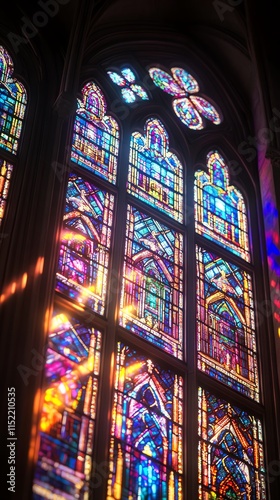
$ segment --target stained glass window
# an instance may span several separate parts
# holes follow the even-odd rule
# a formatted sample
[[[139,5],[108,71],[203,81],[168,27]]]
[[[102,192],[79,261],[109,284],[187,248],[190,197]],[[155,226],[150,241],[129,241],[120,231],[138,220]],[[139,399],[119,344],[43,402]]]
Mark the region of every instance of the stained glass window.
[[[136,83],[136,76],[134,72],[129,68],[127,67],[120,70],[120,73],[115,71],[107,71],[108,75],[115,84],[121,87],[121,93],[123,98],[126,103],[132,103],[138,100],[149,100],[148,94],[144,89],[142,85]]]
[[[103,72],[103,90],[92,81],[84,86],[75,117],[71,155],[72,169],[67,182],[60,242],[55,292],[55,313],[51,323],[45,373],[45,394],[40,427],[39,456],[35,471],[34,500],[49,498],[121,500],[183,500],[189,496],[201,500],[266,500],[261,416],[264,412],[257,347],[255,271],[251,261],[247,206],[240,190],[230,184],[228,165],[218,150],[210,150],[206,160],[207,169],[194,172],[190,160],[200,146],[199,140],[193,152],[190,139],[190,153],[171,130],[167,112],[163,122],[150,106],[147,94],[133,69],[122,65],[120,69]],[[189,129],[198,130],[221,123],[221,113],[201,92],[201,87],[193,75],[181,67],[172,67],[168,72],[153,66],[149,71],[153,82],[153,98],[160,94],[164,103],[170,100],[171,109]],[[132,105],[119,126],[111,114],[111,107],[104,97],[117,91],[127,104],[146,100],[146,112]],[[3,202],[12,166],[3,161],[0,183]],[[191,180],[194,173],[194,207],[189,207],[188,193],[193,187]],[[200,388],[197,408],[197,390],[202,381],[212,394]],[[102,394],[98,394],[100,365]],[[108,290],[116,292],[108,302]],[[189,220],[183,216],[189,208]],[[187,136],[194,139],[195,131]]]
[[[12,77],[13,71],[14,69],[12,60],[6,50],[0,45],[0,147],[9,152],[16,154],[19,144],[19,140],[21,133],[23,120],[27,102],[27,95],[24,86],[17,80]]]
[[[116,183],[117,162],[118,158],[119,140],[119,129],[116,120],[111,116],[106,113],[107,109],[105,98],[100,88],[95,83],[89,83],[82,89],[83,100],[78,99],[78,106],[75,118],[71,160],[90,171],[113,183]]]
[[[11,173],[12,175],[13,166],[5,161],[0,159],[0,226],[3,219],[7,198],[10,183]]]
[[[56,289],[81,305],[89,307],[100,314],[104,314],[109,256],[111,241],[112,214],[114,202],[113,196],[73,173],[69,176],[64,217],[64,224],[61,239]]]
[[[176,155],[169,151],[169,141],[167,133],[164,126],[159,120],[151,118],[146,123],[143,136],[138,132],[134,132],[131,137],[130,146],[129,168],[128,181],[128,192],[141,199],[177,220],[183,222],[183,169],[179,160]]]
[[[125,256],[121,299],[120,324],[127,329],[177,357],[182,358],[183,284],[183,243],[181,234],[129,205],[127,217]]]
[[[155,84],[165,92],[175,97],[172,102],[173,110],[180,120],[191,129],[196,130],[202,130],[206,125],[205,118],[214,124],[218,125],[222,122],[221,115],[217,110],[216,107],[203,97],[189,95],[199,91],[199,85],[192,75],[182,68],[175,67],[171,68],[171,75],[165,71],[156,67],[152,67],[149,71],[150,76]]]
[[[259,399],[258,375],[254,321],[252,282],[250,274],[244,271],[240,267],[225,260],[213,253],[197,247],[197,273],[198,277],[197,296],[198,366],[204,372],[240,392],[257,400]]]
[[[119,342],[117,357],[113,414],[112,437],[110,451],[110,470],[108,484],[107,498],[127,500],[134,498],[141,499],[155,499],[178,500],[183,499],[182,484],[183,461],[182,438],[183,407],[182,396],[183,383],[182,378],[176,375],[173,371],[164,369],[152,360],[123,344]]]
[[[199,388],[199,395],[199,500],[227,500],[231,499],[258,500],[263,500],[267,499],[265,485],[262,428],[261,422],[248,412],[242,409]]]
[[[247,216],[247,212],[243,196],[238,189],[229,184],[229,177],[228,168],[222,156],[216,151],[211,151],[207,156],[207,161],[208,173],[201,170],[197,171],[195,175],[195,226],[198,233],[230,250],[230,251],[248,261],[250,260]]]
[[[60,310],[56,310],[52,319],[50,331],[45,370],[45,383],[46,387],[40,425],[40,441],[38,461],[36,467],[33,489],[34,495],[34,500],[40,500],[48,498],[62,498],[66,499],[83,498],[88,498],[93,446],[100,361],[101,335],[99,331],[84,324],[75,317],[68,317]]]

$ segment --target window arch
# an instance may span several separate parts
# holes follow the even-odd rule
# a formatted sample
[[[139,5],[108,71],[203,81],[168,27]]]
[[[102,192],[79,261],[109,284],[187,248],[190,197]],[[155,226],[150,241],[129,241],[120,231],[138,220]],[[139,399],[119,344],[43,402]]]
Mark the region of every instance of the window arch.
[[[108,99],[110,84],[127,89],[131,74],[111,73],[107,74],[108,84],[100,85],[93,81],[84,85],[75,116],[71,156],[71,171],[68,177],[56,285],[55,309],[50,329],[46,369],[46,391],[41,421],[39,451],[33,489],[37,499],[57,494],[80,498],[93,498],[99,482],[95,472],[96,432],[101,431],[104,415],[110,415],[108,446],[103,455],[106,459],[106,499],[159,498],[182,500],[187,495],[188,481],[187,477],[188,461],[194,449],[187,449],[189,412],[186,395],[189,390],[196,399],[197,417],[196,429],[198,492],[200,500],[211,498],[241,498],[261,500],[266,498],[262,413],[254,306],[254,277],[248,228],[248,210],[243,194],[230,178],[226,161],[219,149],[208,148],[204,171],[187,162],[194,181],[190,189],[181,159],[187,154],[180,142],[170,143],[171,120],[166,123],[148,110],[141,124],[129,120],[125,127],[115,118]],[[151,65],[150,74],[155,85],[174,97],[169,103],[182,126],[194,133],[220,126],[222,119],[217,105],[200,96],[192,99],[187,95],[199,91],[198,82],[182,67],[170,68],[170,74]],[[185,217],[187,193],[191,188],[194,200],[192,217]],[[187,352],[188,337],[197,340],[196,355]],[[191,357],[195,365],[195,383],[189,388]],[[108,370],[113,375],[112,383],[104,386],[102,376]],[[192,309],[188,302],[190,290],[196,297],[196,310]],[[109,391],[111,395],[102,406],[101,386]],[[197,269],[196,280],[189,284],[189,269]],[[122,93],[126,104],[141,105],[141,99],[130,100]],[[128,134],[120,140],[122,128]],[[155,95],[150,87],[151,102]]]
[[[11,177],[14,166],[14,158],[18,152],[19,144],[22,128],[27,102],[27,94],[23,84],[13,77],[14,66],[11,58],[7,50],[0,44],[0,137],[0,225],[2,223],[6,207]]]

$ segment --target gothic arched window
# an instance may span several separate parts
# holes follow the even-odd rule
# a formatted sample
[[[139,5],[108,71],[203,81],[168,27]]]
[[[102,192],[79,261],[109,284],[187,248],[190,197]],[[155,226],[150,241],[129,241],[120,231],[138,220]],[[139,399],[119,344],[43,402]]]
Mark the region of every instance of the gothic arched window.
[[[24,86],[17,80],[13,76],[14,69],[12,60],[9,54],[3,46],[0,46],[0,226],[3,219],[6,206],[11,177],[14,164],[14,157],[17,155],[22,127],[27,101],[27,95]]]
[[[70,164],[65,185],[65,203],[57,269],[54,314],[51,322],[45,373],[45,394],[40,426],[39,449],[33,488],[35,498],[94,498],[98,490],[103,499],[153,499],[182,500],[187,497],[190,483],[200,500],[223,499],[266,500],[263,430],[255,303],[254,266],[250,221],[250,206],[244,185],[231,178],[225,153],[217,142],[217,129],[224,121],[219,107],[201,92],[201,85],[184,66],[163,69],[151,65],[142,75],[126,64],[120,68],[109,67],[83,86],[75,115]],[[201,162],[191,151],[188,138],[202,133],[204,155]],[[113,95],[129,110],[121,120],[113,110]],[[160,106],[152,107],[153,100],[161,99],[161,90],[166,94]],[[192,461],[196,470],[194,477],[188,472]],[[142,81],[145,76],[151,80],[147,89]],[[144,106],[133,121],[133,110],[139,111]],[[211,140],[215,129],[215,145]],[[205,131],[209,133],[206,145]]]

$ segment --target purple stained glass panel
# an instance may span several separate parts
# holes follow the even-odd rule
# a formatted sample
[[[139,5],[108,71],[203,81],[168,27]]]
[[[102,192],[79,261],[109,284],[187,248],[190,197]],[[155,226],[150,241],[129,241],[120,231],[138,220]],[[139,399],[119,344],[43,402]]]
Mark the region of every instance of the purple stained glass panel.
[[[69,178],[66,196],[66,203],[64,217],[64,223],[62,231],[57,276],[56,290],[78,303],[83,307],[87,306],[99,314],[104,314],[106,297],[107,279],[111,241],[111,232],[114,200],[113,196],[75,174],[71,174]]]

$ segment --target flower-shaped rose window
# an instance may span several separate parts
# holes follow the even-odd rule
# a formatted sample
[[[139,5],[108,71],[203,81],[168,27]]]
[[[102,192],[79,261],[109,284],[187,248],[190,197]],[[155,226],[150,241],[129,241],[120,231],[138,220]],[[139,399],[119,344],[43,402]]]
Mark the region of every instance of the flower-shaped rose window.
[[[122,69],[119,73],[115,71],[107,71],[108,74],[112,81],[121,88],[121,93],[123,98],[125,102],[129,104],[134,102],[137,100],[147,100],[149,99],[148,95],[144,89],[141,85],[135,83],[136,81],[136,76],[131,69],[126,67]]]
[[[157,67],[153,67],[149,69],[149,73],[155,85],[174,97],[172,104],[175,113],[183,123],[191,129],[198,130],[204,129],[206,125],[205,118],[216,125],[220,124],[222,120],[221,115],[217,110],[216,107],[203,97],[195,94],[200,91],[199,85],[193,76],[184,69],[176,67],[171,68],[171,75]]]

